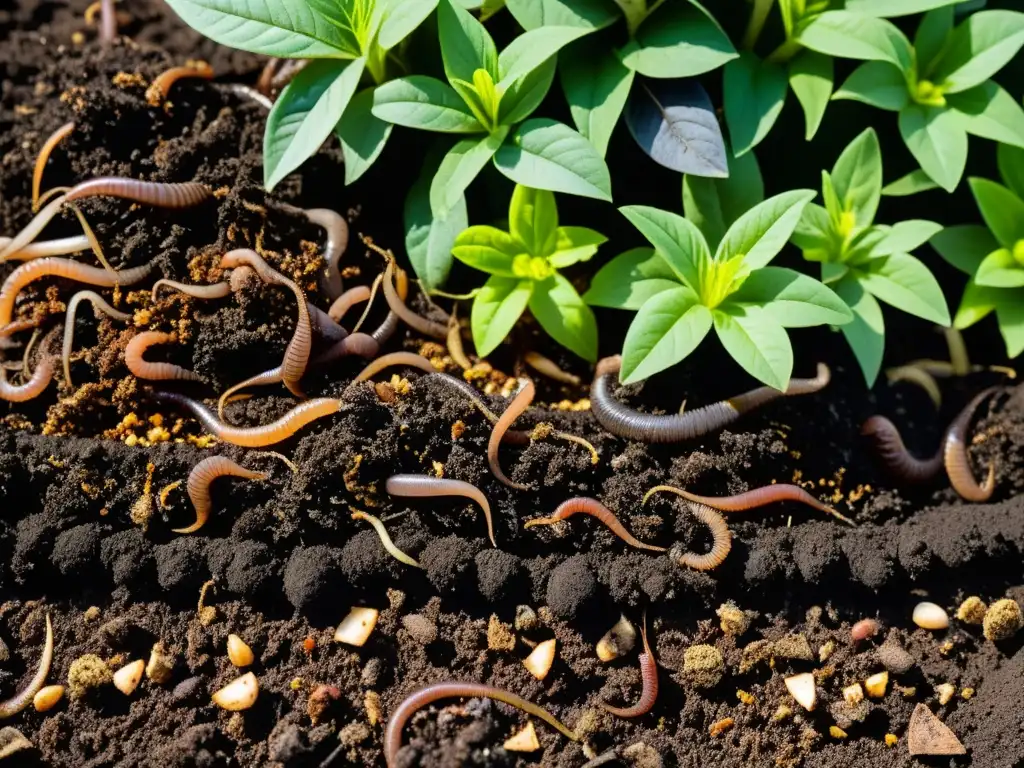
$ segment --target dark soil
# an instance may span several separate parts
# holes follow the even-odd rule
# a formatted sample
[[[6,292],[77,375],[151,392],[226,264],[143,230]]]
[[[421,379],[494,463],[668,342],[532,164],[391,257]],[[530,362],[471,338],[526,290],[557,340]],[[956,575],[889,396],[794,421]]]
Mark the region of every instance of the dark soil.
[[[66,681],[73,660],[92,653],[118,667],[162,642],[176,660],[169,683],[144,682],[129,700],[110,686],[41,714],[30,709],[12,721],[37,747],[9,758],[15,766],[255,766],[382,765],[382,723],[403,697],[420,684],[449,679],[486,681],[537,701],[586,735],[584,748],[538,724],[542,750],[522,757],[499,746],[524,720],[518,712],[490,702],[454,702],[415,717],[406,730],[401,766],[508,765],[579,766],[614,749],[620,764],[643,766],[912,766],[904,736],[913,706],[925,702],[954,730],[970,754],[956,763],[1001,768],[1024,766],[1024,633],[997,645],[955,618],[949,631],[925,632],[910,621],[913,605],[925,597],[954,611],[966,596],[1024,598],[1024,390],[1009,391],[978,416],[971,448],[976,472],[996,461],[997,492],[992,504],[966,505],[942,484],[910,493],[891,487],[859,439],[858,425],[874,411],[892,415],[918,453],[932,451],[947,420],[995,374],[947,382],[940,415],[918,389],[880,385],[868,396],[846,348],[825,330],[800,335],[797,375],[810,374],[817,354],[833,367],[834,383],[820,395],[778,402],[720,434],[682,446],[650,447],[608,436],[583,406],[586,391],[538,380],[540,404],[524,418],[589,438],[601,455],[596,467],[582,448],[553,438],[500,452],[507,475],[534,488],[515,492],[493,479],[484,456],[490,425],[465,400],[411,372],[388,404],[370,387],[345,389],[360,364],[346,361],[309,382],[309,396],[344,396],[347,406],[280,447],[300,468],[292,475],[278,460],[210,442],[192,420],[154,404],[121,362],[124,345],[139,330],[175,330],[181,339],[165,355],[204,377],[187,392],[205,399],[279,361],[294,322],[291,296],[257,286],[224,300],[201,302],[168,294],[153,305],[146,284],[119,297],[134,316],[130,329],[83,309],[77,321],[72,390],[61,381],[30,404],[4,406],[0,437],[0,635],[11,655],[0,663],[0,689],[8,696],[32,674],[49,612],[58,644],[49,682]],[[208,183],[217,200],[195,210],[162,212],[100,197],[82,205],[115,267],[156,261],[162,276],[201,284],[219,279],[217,256],[229,247],[255,247],[326,308],[316,291],[320,230],[274,206],[280,201],[350,212],[354,227],[386,247],[401,248],[401,197],[410,173],[408,156],[392,145],[366,182],[345,190],[337,149],[327,148],[270,196],[261,188],[262,107],[226,87],[254,81],[263,61],[204,42],[155,1],[129,3],[128,41],[102,51],[74,2],[24,2],[0,15],[0,233],[13,234],[30,220],[30,179],[38,146],[55,128],[73,118],[78,128],[53,154],[43,188],[103,175]],[[704,549],[708,535],[667,496],[639,505],[647,488],[665,482],[716,496],[773,482],[798,482],[858,521],[855,529],[795,505],[731,516],[734,548],[722,566],[709,574],[683,571],[667,556],[629,549],[591,517],[526,531],[521,525],[575,494],[599,497],[642,541]],[[704,348],[680,372],[618,395],[636,405],[667,410],[718,400],[750,386],[718,352]],[[608,665],[597,661],[593,645],[623,612],[638,624],[644,610],[660,668],[661,691],[653,713],[633,721],[613,718],[596,705],[635,701],[640,679],[635,652]],[[271,473],[269,482],[217,481],[210,523],[191,537],[171,533],[195,515],[182,486],[164,491],[213,449]],[[499,551],[490,547],[478,509],[452,500],[410,503],[386,496],[383,481],[395,472],[434,473],[478,484],[492,502]],[[221,712],[208,696],[238,674],[224,654],[229,632],[245,638],[255,652],[260,698],[245,714]],[[214,64],[216,81],[180,81],[163,109],[146,105],[145,85],[164,68],[198,56]],[[58,325],[74,285],[42,280],[25,291],[17,312]],[[294,405],[282,387],[268,387],[228,409],[236,423],[263,424]],[[367,646],[356,650],[332,641],[334,627],[354,604],[380,608],[380,621]],[[894,361],[942,353],[941,337],[892,315]],[[887,667],[893,674],[886,694],[851,713],[842,704],[841,689]],[[588,370],[528,331],[493,357],[495,368],[512,374],[517,350],[535,346],[587,378]],[[782,683],[787,674],[816,670],[823,702],[814,713],[799,712]],[[395,562],[352,508],[382,516],[397,546],[423,563],[423,571]],[[543,683],[521,665],[532,642],[557,637],[558,660]],[[348,285],[371,282],[381,262],[354,239],[344,260]],[[683,672],[684,651],[696,644],[715,645],[725,667],[698,675]],[[752,626],[739,637],[723,633],[714,611],[729,600],[750,613]],[[314,722],[307,711],[310,695],[321,683],[337,687],[340,696]],[[444,351],[410,334],[391,345],[425,353],[457,373]],[[848,628],[868,615],[884,625],[876,639],[854,646]],[[971,347],[978,361],[999,361],[1000,348],[986,335]],[[499,411],[505,376],[496,371],[480,382]],[[70,213],[47,230],[57,236],[77,231]],[[814,658],[788,658],[782,648],[802,646],[805,637]],[[954,699],[939,706],[935,685],[956,685]],[[708,729],[726,717],[735,724],[716,737]]]

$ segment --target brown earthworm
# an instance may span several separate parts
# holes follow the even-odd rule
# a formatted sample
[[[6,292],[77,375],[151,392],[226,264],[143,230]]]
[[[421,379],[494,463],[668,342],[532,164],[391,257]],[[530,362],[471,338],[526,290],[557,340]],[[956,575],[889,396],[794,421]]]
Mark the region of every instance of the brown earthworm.
[[[151,298],[154,303],[157,299],[160,287],[167,287],[197,299],[206,300],[224,298],[232,292],[229,282],[222,282],[206,285],[191,285],[168,279],[161,279],[154,283],[151,294]]]
[[[68,255],[87,250],[91,247],[90,239],[83,234],[50,240],[30,243],[18,250],[7,255],[3,261],[28,261],[43,257]],[[0,249],[5,248],[11,242],[12,238],[0,238]]]
[[[548,358],[534,351],[528,351],[523,356],[523,361],[535,370],[545,376],[559,382],[573,386],[578,386],[581,382],[580,377],[562,370],[556,363]]]
[[[361,371],[351,383],[356,384],[369,379],[385,368],[398,365],[402,365],[417,368],[428,373],[436,373],[434,366],[423,356],[408,352],[393,352],[379,357],[374,360]]]
[[[281,368],[282,381],[292,394],[300,398],[304,396],[299,383],[307,368],[312,342],[311,322],[307,303],[303,292],[296,283],[273,269],[254,251],[247,249],[235,249],[223,255],[220,264],[221,268],[231,268],[244,265],[254,269],[264,282],[280,285],[289,288],[295,295],[298,307],[298,316],[294,333],[286,348]]]
[[[398,294],[393,281],[396,267],[393,257],[389,257],[382,284],[385,298],[390,309],[404,322],[415,330],[427,336],[442,340],[447,338],[448,326],[445,324],[429,320],[411,311]]]
[[[382,521],[378,518],[368,513],[358,510],[353,510],[351,515],[352,519],[359,520],[364,520],[370,523],[377,533],[385,550],[397,560],[405,564],[422,569],[422,565],[416,560],[398,548],[394,543],[387,531]]]
[[[591,387],[591,408],[596,418],[607,431],[617,436],[648,443],[674,443],[694,438],[719,430],[744,414],[780,397],[813,393],[828,385],[830,374],[828,367],[819,362],[817,376],[812,379],[791,379],[785,392],[768,387],[760,387],[735,397],[680,414],[660,415],[641,413],[614,400],[611,391],[611,379],[621,368],[621,356],[612,356],[599,361]]]
[[[324,208],[304,209],[282,203],[281,207],[294,214],[303,214],[310,222],[323,228],[327,236],[324,252],[324,269],[320,282],[321,288],[330,300],[334,300],[342,295],[343,285],[339,264],[341,256],[345,253],[349,240],[349,227],[345,217],[333,210]]]
[[[145,95],[148,104],[153,107],[158,107],[165,101],[171,88],[179,79],[193,77],[212,79],[214,75],[213,71],[208,63],[200,61],[183,66],[173,67],[163,72],[155,78],[147,89]]]
[[[659,689],[656,659],[650,647],[646,630],[646,618],[642,626],[642,636],[645,650],[639,656],[642,684],[642,692],[639,700],[635,705],[628,707],[616,707],[603,702],[599,702],[601,707],[611,714],[625,718],[635,718],[648,713],[652,709],[657,697]]]
[[[304,426],[319,418],[338,412],[342,406],[342,400],[331,398],[322,398],[312,399],[301,403],[276,421],[257,427],[235,427],[223,423],[205,406],[180,394],[172,392],[154,391],[151,396],[159,402],[170,403],[189,410],[205,429],[222,441],[245,447],[264,447],[281,442],[289,438]]]
[[[264,371],[230,387],[218,397],[218,415],[221,420],[225,422],[224,407],[235,392],[248,387],[275,384],[281,382],[281,366]]]
[[[376,341],[382,346],[390,339],[398,328],[399,318],[397,314],[389,309],[385,319],[377,329],[371,334]],[[396,291],[400,299],[404,302],[408,294],[408,278],[405,270],[398,270],[396,274]],[[372,290],[369,302],[373,301]],[[370,302],[367,305],[367,311],[369,310]],[[374,286],[378,285],[375,280]]]
[[[389,719],[384,736],[384,752],[388,768],[395,768],[397,764],[397,756],[401,746],[402,730],[407,721],[420,709],[438,700],[450,698],[489,698],[515,707],[542,720],[572,741],[579,741],[579,736],[551,714],[541,707],[510,692],[487,685],[469,682],[440,682],[425,686],[405,698],[399,705]]]
[[[480,489],[469,483],[458,480],[411,474],[396,474],[387,479],[385,486],[387,493],[393,496],[410,497],[461,496],[477,502],[482,508],[487,525],[489,539],[494,547],[496,547],[492,516],[489,502]]]
[[[861,434],[871,439],[884,469],[895,478],[911,484],[920,484],[928,482],[935,478],[942,469],[943,455],[941,448],[937,454],[929,459],[919,459],[911,455],[905,446],[897,428],[887,417],[876,415],[866,420],[861,428]]]
[[[529,406],[535,394],[535,387],[532,381],[524,378],[520,390],[512,399],[494,426],[488,444],[487,452],[488,464],[495,477],[504,484],[510,487],[521,490],[528,490],[531,486],[511,481],[504,473],[499,463],[498,450],[504,434],[508,431],[512,424]]]
[[[138,203],[167,208],[184,208],[198,205],[212,196],[212,190],[205,184],[197,182],[169,183],[144,181],[122,177],[100,177],[77,184],[66,194],[65,198],[68,202],[92,196],[107,196],[131,200]]]
[[[345,338],[348,334],[347,330],[340,325],[324,311],[307,300],[307,311],[310,317],[311,330],[319,338],[330,343],[335,343]]]
[[[201,381],[201,377],[194,372],[174,364],[165,362],[155,363],[146,361],[143,356],[150,346],[164,344],[173,344],[177,342],[177,334],[155,331],[148,331],[135,334],[125,348],[124,360],[127,368],[136,378],[148,380],[164,380]]]
[[[709,527],[713,540],[712,549],[705,554],[700,555],[693,552],[684,552],[676,559],[680,565],[703,571],[714,569],[723,562],[731,549],[731,534],[724,518],[716,511],[707,505],[688,502],[688,506],[697,519]]]
[[[53,355],[44,355],[38,362],[29,380],[20,385],[13,385],[8,383],[5,369],[0,368],[0,399],[12,402],[23,402],[33,399],[42,393],[48,387],[52,380],[55,366]]]
[[[196,522],[185,528],[171,529],[176,533],[188,534],[198,531],[208,520],[212,506],[210,486],[213,481],[222,476],[231,476],[260,481],[268,479],[268,474],[249,470],[224,456],[211,456],[201,461],[193,467],[189,475],[186,488],[196,514]]]
[[[72,348],[76,316],[78,305],[84,300],[89,301],[93,306],[95,311],[99,311],[114,319],[124,322],[128,322],[132,319],[132,315],[115,309],[98,294],[88,290],[83,290],[76,293],[68,303],[64,328],[64,333],[62,349],[62,358],[65,381],[69,389],[73,388],[70,372],[70,356]]]
[[[941,391],[933,375],[922,367],[911,365],[904,365],[886,369],[885,374],[890,385],[899,382],[906,382],[914,384],[924,390],[938,410],[941,406]]]
[[[659,552],[665,552],[667,548],[643,543],[630,534],[614,514],[604,505],[596,499],[583,497],[575,497],[561,503],[550,517],[533,519],[526,522],[523,527],[527,528],[539,525],[549,525],[566,519],[577,513],[587,514],[597,519],[613,532],[617,536],[631,546],[636,548]]]
[[[972,473],[966,444],[968,429],[976,411],[983,401],[997,391],[1000,387],[990,387],[977,394],[961,411],[948,428],[943,444],[942,455],[945,468],[953,488],[965,501],[982,502],[989,500],[995,488],[995,463],[990,464],[987,479],[979,486]]]
[[[458,390],[468,398],[471,402],[492,424],[497,424],[499,417],[484,402],[479,395],[478,391],[462,379],[433,370],[424,377],[425,380],[438,381]],[[502,437],[502,441],[515,445],[527,445],[531,439],[531,432],[527,430],[514,430],[508,429]]]
[[[343,357],[354,355],[367,359],[373,359],[380,351],[380,344],[371,336],[360,332],[356,332],[342,339],[325,350],[313,359],[313,364],[319,366]]]
[[[46,635],[38,669],[33,677],[25,687],[12,697],[0,703],[0,719],[7,719],[23,711],[32,701],[34,697],[43,686],[50,671],[54,648],[54,642],[52,626],[50,616],[46,615]]]
[[[100,25],[99,38],[102,45],[107,46],[113,42],[116,36],[117,30],[117,25],[116,12],[114,6],[114,0],[100,0]]]
[[[793,501],[798,502],[835,517],[850,525],[854,525],[853,521],[844,516],[832,507],[823,503],[798,486],[780,483],[757,488],[740,494],[723,497],[709,497],[696,495],[682,489],[667,485],[660,485],[651,489],[644,495],[642,504],[646,503],[649,497],[656,492],[670,492],[690,501],[709,506],[720,511],[731,512],[743,511],[782,501]]]
[[[33,213],[38,211],[41,183],[45,167],[54,148],[75,129],[75,122],[71,121],[56,129],[46,140],[41,148],[34,167],[32,182],[32,209]]]
[[[116,273],[116,278],[103,269],[84,265],[71,260],[53,257],[47,257],[24,263],[10,274],[0,290],[0,334],[7,332],[6,326],[11,323],[15,299],[20,291],[30,283],[46,276],[60,277],[91,285],[110,288],[116,284],[129,285],[139,282],[147,276],[154,266],[152,262],[142,266],[123,270]]]
[[[328,315],[336,322],[340,322],[349,309],[355,304],[367,301],[370,297],[370,287],[363,285],[351,288],[340,294],[333,302],[328,311]]]

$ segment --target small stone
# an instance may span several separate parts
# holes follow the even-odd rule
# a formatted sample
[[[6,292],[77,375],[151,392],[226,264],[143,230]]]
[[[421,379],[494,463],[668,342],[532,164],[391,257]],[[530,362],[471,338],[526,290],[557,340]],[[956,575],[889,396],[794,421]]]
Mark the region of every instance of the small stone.
[[[807,661],[814,661],[814,655],[807,639],[803,634],[793,634],[782,638],[774,642],[772,646],[772,654],[777,657]]]
[[[918,704],[913,711],[907,730],[909,754],[913,756],[923,755],[927,756],[958,755],[966,754],[966,750],[955,734],[932,713],[928,707],[923,704]]]
[[[627,747],[622,750],[622,755],[629,763],[633,768],[662,768],[663,762],[661,755],[655,748],[643,742],[637,742]]]
[[[720,619],[720,625],[723,632],[728,635],[735,636],[741,635],[749,629],[751,622],[750,617],[731,600],[719,606],[716,613]]]
[[[1024,624],[1024,618],[1019,604],[1011,599],[1001,599],[992,604],[988,609],[983,619],[983,634],[989,641],[1002,641],[1010,638],[1018,632]]]
[[[105,662],[99,657],[93,654],[86,654],[73,661],[69,669],[68,680],[69,694],[71,699],[78,699],[85,695],[89,690],[111,683],[113,678],[113,673]]]
[[[818,653],[819,662],[824,663],[834,652],[837,644],[832,640],[827,640],[819,649],[819,655]]]
[[[432,621],[424,616],[417,614],[410,614],[402,618],[401,623],[415,641],[422,645],[428,645],[432,642],[437,639],[438,630],[436,624]]]
[[[829,726],[829,732],[832,737],[838,739],[844,739],[848,737],[847,732],[835,725]]]
[[[970,596],[964,600],[957,610],[957,618],[962,622],[975,625],[982,625],[987,609],[986,604],[977,596]]]
[[[521,730],[512,736],[506,739],[503,745],[504,749],[515,752],[533,752],[540,749],[540,744],[532,721],[528,721],[527,725]]]
[[[33,704],[37,712],[45,712],[56,706],[62,698],[65,690],[64,686],[60,685],[50,685],[42,688],[37,692],[33,698]]]
[[[845,687],[842,692],[843,697],[847,704],[854,706],[860,703],[864,698],[864,692],[862,686],[858,683],[853,683],[855,684]]]
[[[635,628],[625,615],[622,615],[617,623],[604,634],[595,646],[596,654],[602,662],[609,662],[630,652],[635,645],[637,632]]]
[[[315,726],[330,707],[332,703],[341,697],[341,691],[336,686],[328,685],[318,685],[311,694],[307,702],[307,713]]]
[[[724,661],[722,655],[715,646],[704,644],[690,646],[685,650],[683,672],[693,686],[699,688],[712,688],[720,682],[724,674]]]
[[[487,634],[488,649],[498,651],[511,651],[515,649],[516,641],[515,636],[508,625],[500,621],[497,616],[492,614],[489,620]]]
[[[952,699],[955,694],[956,689],[955,686],[949,683],[945,683],[938,685],[935,689],[939,704],[944,706]]]
[[[343,727],[339,733],[338,738],[341,743],[348,747],[354,747],[368,739],[371,735],[370,729],[364,724],[360,722],[352,722]]]
[[[961,696],[964,700],[968,700],[972,698],[975,693],[975,689],[970,687],[966,687],[961,692]]]
[[[862,699],[855,704],[851,704],[844,700],[839,699],[829,702],[828,710],[837,726],[843,729],[849,729],[857,723],[863,723],[874,708],[869,701]]]
[[[895,674],[903,674],[910,670],[915,662],[913,656],[904,649],[894,640],[890,637],[887,641],[880,646],[876,651],[879,662],[889,671]]]
[[[785,678],[784,682],[787,689],[793,698],[803,707],[808,711],[815,710],[817,699],[816,682],[813,673],[802,673]]]
[[[883,671],[867,678],[864,682],[864,688],[868,696],[874,698],[881,698],[885,695],[889,680],[889,672]]]
[[[519,605],[516,609],[516,613],[514,625],[516,630],[521,632],[533,630],[539,627],[540,623],[536,612],[529,605]]]
[[[761,640],[756,640],[744,647],[741,657],[739,668],[740,674],[745,674],[760,662],[771,660],[772,642],[763,639]]]
[[[20,731],[13,727],[7,726],[0,729],[0,760],[10,757],[18,753],[26,752],[35,749],[33,743],[24,736]],[[26,759],[24,755],[21,755],[16,762],[20,762]],[[9,764],[4,763],[5,766]]]
[[[152,648],[150,657],[146,667],[146,677],[155,683],[160,684],[167,683],[170,679],[175,662],[173,656],[168,652],[163,643],[158,641]]]
[[[200,685],[202,681],[201,677],[195,676],[186,679],[177,684],[173,689],[171,693],[171,699],[172,703],[180,705],[185,703],[195,698],[200,691]]]
[[[878,621],[872,618],[867,618],[859,621],[854,624],[851,629],[851,638],[855,643],[861,641],[866,640],[877,634],[880,629],[880,625]]]
[[[945,610],[940,606],[931,602],[921,602],[915,606],[912,617],[915,624],[927,630],[940,630],[949,627],[949,617]]]

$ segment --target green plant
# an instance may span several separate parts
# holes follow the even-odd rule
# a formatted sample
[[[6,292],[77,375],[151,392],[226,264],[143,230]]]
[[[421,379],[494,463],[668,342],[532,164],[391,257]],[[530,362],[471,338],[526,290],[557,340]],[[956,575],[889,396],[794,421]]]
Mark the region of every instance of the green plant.
[[[998,154],[999,170],[1005,186],[982,178],[969,178],[972,192],[986,226],[968,225],[949,227],[933,237],[930,243],[948,263],[970,276],[953,323],[958,330],[968,328],[994,311],[1009,357],[1016,358],[1024,349],[1024,149],[1000,145]]]
[[[719,339],[731,356],[752,376],[773,387],[784,390],[791,375],[793,354],[786,328],[850,322],[853,316],[843,301],[819,281],[786,268],[768,266],[788,240],[806,205],[816,194],[811,190],[792,190],[756,204],[727,225],[751,192],[749,183],[701,179],[684,191],[688,215],[701,221],[704,228],[679,215],[643,206],[629,206],[619,209],[655,248],[635,248],[616,257],[598,272],[584,298],[590,305],[638,310],[625,339],[620,377],[626,383],[637,381],[672,366],[687,357],[714,326]],[[748,166],[741,175],[749,182],[755,178]],[[710,248],[716,237],[720,237],[713,256]]]
[[[596,361],[597,351],[597,329],[594,314],[559,270],[592,257],[607,238],[589,228],[559,226],[557,206],[552,192],[517,185],[510,200],[508,232],[489,226],[471,226],[456,237],[453,253],[460,261],[491,276],[475,295],[471,315],[471,329],[478,354],[484,358],[504,340],[527,307],[542,327],[554,340],[590,362]]]
[[[822,187],[825,207],[810,203],[804,211],[791,240],[803,250],[804,259],[821,263],[822,280],[833,288],[853,313],[854,320],[841,328],[854,353],[868,385],[873,385],[880,369],[885,345],[885,327],[879,300],[912,314],[943,325],[949,325],[949,313],[940,286],[928,268],[910,253],[942,229],[938,224],[923,220],[903,221],[891,227],[874,224],[882,189],[882,159],[875,130],[868,128],[857,137],[840,154],[831,172],[822,171]]]

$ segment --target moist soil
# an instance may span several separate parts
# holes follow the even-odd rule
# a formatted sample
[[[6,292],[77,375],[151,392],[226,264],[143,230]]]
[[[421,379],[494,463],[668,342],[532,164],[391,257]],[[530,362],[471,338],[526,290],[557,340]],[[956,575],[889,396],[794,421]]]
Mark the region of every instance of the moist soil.
[[[362,365],[345,360],[309,378],[308,395],[343,397],[346,406],[277,447],[298,465],[294,473],[276,458],[212,442],[190,417],[156,404],[123,366],[123,346],[141,330],[174,331],[178,342],[148,353],[197,371],[203,381],[178,389],[204,399],[279,361],[295,320],[291,295],[254,284],[223,300],[198,301],[169,292],[153,303],[148,283],[105,294],[134,317],[127,327],[82,307],[76,323],[71,388],[59,376],[41,398],[4,406],[0,440],[0,691],[12,696],[36,668],[47,613],[54,619],[56,650],[49,682],[66,682],[73,661],[92,653],[113,667],[142,657],[159,641],[174,662],[167,682],[144,681],[129,699],[108,684],[10,721],[35,745],[6,759],[16,766],[381,766],[385,717],[417,686],[443,680],[485,681],[542,704],[586,737],[574,744],[538,722],[539,751],[515,754],[500,745],[525,722],[520,712],[494,702],[452,700],[426,709],[406,726],[400,766],[594,765],[683,766],[1024,765],[1024,633],[997,644],[955,618],[948,630],[929,632],[912,624],[911,609],[923,598],[954,610],[967,597],[1024,599],[1024,390],[1007,389],[978,412],[970,448],[977,475],[994,461],[998,488],[990,504],[965,504],[943,483],[907,492],[880,474],[857,429],[875,411],[894,417],[919,456],[934,450],[944,426],[976,390],[1004,380],[988,373],[946,381],[940,411],[916,388],[881,384],[867,394],[847,348],[826,330],[798,333],[796,375],[810,375],[818,358],[832,366],[833,382],[819,395],[778,401],[721,433],[679,446],[654,447],[618,439],[601,430],[587,409],[586,386],[562,386],[535,375],[540,392],[523,425],[545,422],[593,442],[599,462],[579,445],[551,438],[500,451],[505,473],[531,490],[511,490],[490,475],[485,454],[490,425],[465,399],[442,384],[399,369],[376,377],[387,386],[347,386]],[[270,195],[260,186],[264,108],[230,84],[253,84],[264,61],[205,42],[158,2],[132,2],[120,30],[130,38],[104,50],[83,18],[85,3],[25,2],[0,13],[0,233],[12,235],[29,221],[32,165],[45,136],[71,119],[77,124],[47,166],[43,189],[105,175],[209,184],[216,198],[199,208],[167,212],[100,197],[81,204],[110,261],[120,269],[154,260],[162,276],[196,284],[219,280],[218,256],[231,247],[254,247],[326,309],[316,287],[322,231],[277,204],[333,208],[349,215],[353,229],[398,252],[412,133],[391,146],[367,180],[345,189],[338,150],[328,146]],[[795,482],[856,520],[855,528],[794,504],[730,515],[733,549],[720,567],[705,574],[681,569],[669,556],[630,549],[594,519],[581,516],[554,527],[522,528],[573,495],[598,497],[643,541],[704,551],[709,536],[671,495],[640,503],[651,486],[668,483],[708,495],[736,493],[773,482]],[[718,351],[703,348],[678,372],[616,394],[636,407],[666,412],[722,399],[752,386]],[[622,615],[647,627],[659,666],[660,692],[652,713],[630,721],[606,714],[599,702],[632,703],[641,693],[636,650],[606,665],[596,658],[594,644]],[[479,509],[457,501],[411,502],[386,496],[383,480],[398,472],[442,475],[478,484],[492,503],[498,548],[490,547]],[[183,485],[191,466],[216,452],[268,473],[265,483],[224,478],[214,486],[214,514],[202,530],[186,537],[170,532],[194,519]],[[587,380],[590,371],[528,327],[470,376],[496,411],[503,409],[522,351],[536,348]],[[213,706],[209,695],[238,675],[224,653],[228,633],[240,635],[253,649],[261,694],[252,709],[234,714]],[[964,758],[911,758],[905,731],[919,702],[937,714],[968,748]],[[46,279],[24,290],[16,313],[58,328],[75,285]],[[941,336],[892,312],[891,362],[944,354]],[[215,81],[181,80],[159,108],[146,104],[145,87],[161,70],[198,56],[214,65]],[[295,405],[282,387],[265,387],[227,409],[235,423],[264,424]],[[366,645],[357,649],[332,641],[335,626],[354,604],[379,608],[380,620]],[[354,237],[343,261],[347,286],[371,282],[382,262]],[[891,677],[884,696],[848,708],[841,689],[887,668]],[[785,676],[815,671],[821,703],[809,714],[788,697]],[[422,352],[449,373],[461,373],[443,348],[403,329],[389,348]],[[393,560],[355,509],[383,517],[396,545],[422,563],[419,569]],[[521,664],[534,643],[556,637],[558,659],[542,683]],[[724,633],[715,610],[729,601],[746,613],[750,626],[740,635]],[[978,362],[1000,361],[999,341],[989,329],[969,340]],[[625,329],[621,314],[599,316],[609,354]],[[866,616],[881,621],[879,635],[855,645],[849,627]],[[703,670],[684,670],[684,653],[695,644],[715,647]],[[79,231],[68,212],[46,232],[56,237]],[[677,208],[678,177],[659,204]],[[955,685],[955,696],[940,705],[936,685]]]

